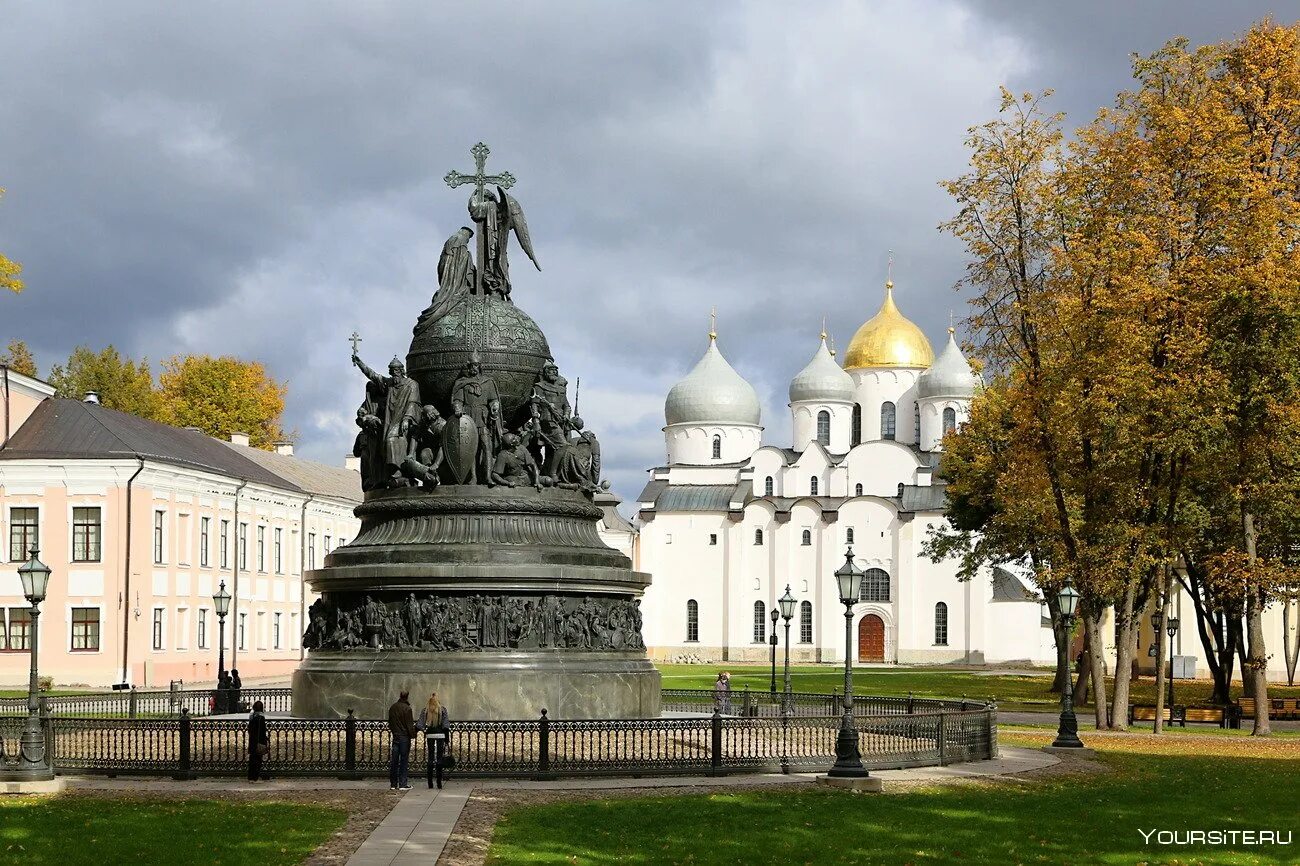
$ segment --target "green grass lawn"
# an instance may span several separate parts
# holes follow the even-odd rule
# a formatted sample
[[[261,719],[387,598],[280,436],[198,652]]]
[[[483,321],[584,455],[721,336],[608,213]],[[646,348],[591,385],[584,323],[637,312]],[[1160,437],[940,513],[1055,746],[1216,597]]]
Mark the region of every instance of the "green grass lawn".
[[[1163,847],[1144,844],[1140,829],[1247,829],[1300,830],[1296,806],[1300,793],[1300,742],[1225,738],[1189,739],[1115,736],[1091,742],[1111,771],[1105,774],[930,787],[883,795],[857,795],[821,789],[740,791],[728,793],[566,803],[515,810],[496,825],[487,863],[516,864],[692,863],[701,866],[743,863],[856,864],[951,863],[986,864],[1130,864],[1134,863],[1265,864],[1296,862],[1297,847]],[[1007,734],[1002,741],[1042,745],[1050,733]]]
[[[1048,691],[1052,681],[1051,671],[1044,670],[1041,675],[987,675],[980,672],[946,667],[886,667],[854,669],[854,693],[861,694],[905,696],[910,692],[919,697],[969,697],[975,699],[995,698],[1003,711],[1055,711],[1059,706],[1059,696]],[[658,666],[663,676],[662,687],[711,689],[719,671],[730,671],[733,696],[747,687],[754,692],[767,692],[770,687],[770,667],[728,665],[677,665],[663,664]],[[843,667],[826,665],[791,667],[793,691],[828,693],[833,689],[842,691]],[[1176,702],[1181,705],[1208,704],[1213,685],[1209,680],[1179,681],[1175,682]],[[1154,703],[1154,681],[1149,676],[1131,684],[1131,703]],[[1270,697],[1300,697],[1300,687],[1291,688],[1270,683]],[[778,691],[783,687],[781,667],[777,665]],[[1241,688],[1237,683],[1232,691],[1235,697]],[[1108,689],[1113,688],[1113,681],[1108,680]]]
[[[0,798],[0,861],[27,864],[63,864],[79,861],[101,864],[144,862],[175,864],[245,864],[264,866],[299,863],[343,825],[347,815],[343,810],[312,805],[269,801],[219,801],[195,799],[101,798],[74,796]]]

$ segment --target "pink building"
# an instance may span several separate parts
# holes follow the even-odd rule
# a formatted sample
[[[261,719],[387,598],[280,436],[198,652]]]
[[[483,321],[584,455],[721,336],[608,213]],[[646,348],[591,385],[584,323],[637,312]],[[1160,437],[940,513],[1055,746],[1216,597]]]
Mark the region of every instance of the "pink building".
[[[0,448],[0,685],[18,686],[26,683],[30,624],[16,571],[34,543],[53,574],[40,621],[40,669],[60,686],[130,683],[140,687],[216,681],[219,630],[211,596],[222,580],[234,597],[225,625],[226,666],[238,669],[244,679],[289,675],[302,657],[301,637],[308,598],[301,574],[355,534],[358,523],[351,511],[361,498],[359,474],[351,468],[333,467],[296,458],[287,443],[273,453],[251,448],[237,433],[229,443],[110,410],[93,401],[57,400],[48,384],[7,371],[3,387],[5,439]]]

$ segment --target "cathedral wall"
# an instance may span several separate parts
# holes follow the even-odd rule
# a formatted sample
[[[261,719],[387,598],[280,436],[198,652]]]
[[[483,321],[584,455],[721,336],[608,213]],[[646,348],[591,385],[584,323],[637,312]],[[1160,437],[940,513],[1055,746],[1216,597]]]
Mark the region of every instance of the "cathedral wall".
[[[895,441],[907,444],[916,444],[914,416],[916,403],[916,381],[922,370],[909,368],[889,368],[885,369],[854,369],[848,371],[854,380],[856,401],[862,408],[862,442],[869,442],[881,439],[881,407],[886,401],[894,403],[896,408]]]
[[[641,528],[640,552],[642,569],[652,574],[652,582],[643,599],[644,626],[643,635],[648,646],[658,650],[670,646],[683,653],[695,653],[697,647],[724,646],[726,534],[730,522],[722,513],[658,514]],[[695,600],[698,606],[698,641],[689,641],[687,633],[688,600]],[[716,536],[716,543],[711,543],[711,536]]]
[[[668,463],[708,464],[744,462],[749,459],[761,444],[762,427],[750,425],[685,424],[674,424],[664,428]],[[713,458],[713,443],[715,436],[721,440],[720,458]]]
[[[853,449],[846,457],[840,468],[846,473],[846,494],[855,495],[857,484],[863,484],[863,495],[897,497],[899,483],[916,484],[918,464],[917,455],[906,446],[887,442],[868,442]]]
[[[801,452],[809,448],[817,439],[817,418],[820,412],[825,411],[830,414],[830,433],[829,442],[826,446],[831,453],[842,454],[848,451],[851,445],[852,409],[853,403],[838,401],[810,401],[791,404],[793,437],[792,446],[795,451]]]
[[[950,408],[954,409],[957,425],[963,424],[969,417],[969,409],[970,401],[962,398],[951,398],[938,397],[921,400],[921,449],[928,451],[941,450],[943,437],[942,416],[944,409]]]

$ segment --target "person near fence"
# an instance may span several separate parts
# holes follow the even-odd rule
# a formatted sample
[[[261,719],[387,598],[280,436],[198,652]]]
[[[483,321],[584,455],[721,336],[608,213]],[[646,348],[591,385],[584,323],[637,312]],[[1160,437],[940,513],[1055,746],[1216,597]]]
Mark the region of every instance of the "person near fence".
[[[231,682],[229,695],[230,707],[230,712],[237,712],[241,711],[242,682],[237,669],[230,669],[230,678]]]
[[[447,710],[438,699],[437,692],[432,692],[417,722],[418,729],[424,732],[426,745],[427,778],[428,788],[433,788],[436,776],[437,789],[443,788],[443,775],[448,735],[449,715]]]
[[[263,770],[263,761],[270,751],[269,734],[266,720],[264,716],[264,706],[262,701],[255,701],[248,722],[248,780],[252,782],[268,779]]]
[[[725,714],[731,714],[731,703],[730,692],[729,673],[725,672],[720,672],[714,685],[715,707],[718,712]]]
[[[394,790],[410,790],[408,771],[411,742],[417,733],[414,715],[409,700],[409,691],[402,690],[397,701],[388,710],[388,723],[391,735],[390,760],[389,764],[390,788]]]

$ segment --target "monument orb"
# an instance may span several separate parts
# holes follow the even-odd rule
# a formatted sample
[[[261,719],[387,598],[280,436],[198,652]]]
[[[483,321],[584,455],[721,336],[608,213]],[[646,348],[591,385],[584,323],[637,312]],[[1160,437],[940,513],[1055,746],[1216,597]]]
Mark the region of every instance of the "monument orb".
[[[510,235],[537,266],[522,206],[505,191],[515,183],[510,173],[485,174],[487,147],[474,146],[475,174],[448,173],[448,185],[473,184],[467,210],[474,227],[462,227],[446,241],[438,264],[438,290],[417,320],[405,365],[395,356],[384,375],[364,364],[353,335],[353,361],[368,381],[357,414],[356,456],[361,457],[364,502],[355,509],[362,526],[352,541],[334,550],[305,579],[320,598],[311,605],[303,643],[308,655],[293,676],[293,711],[295,716],[383,718],[399,691],[409,690],[417,703],[435,690],[456,719],[534,719],[544,707],[554,719],[655,717],[659,714],[660,676],[645,656],[640,601],[650,576],[632,570],[630,559],[602,543],[596,527],[603,514],[592,498],[602,488],[600,442],[577,415],[541,327],[513,301],[508,255]]]

